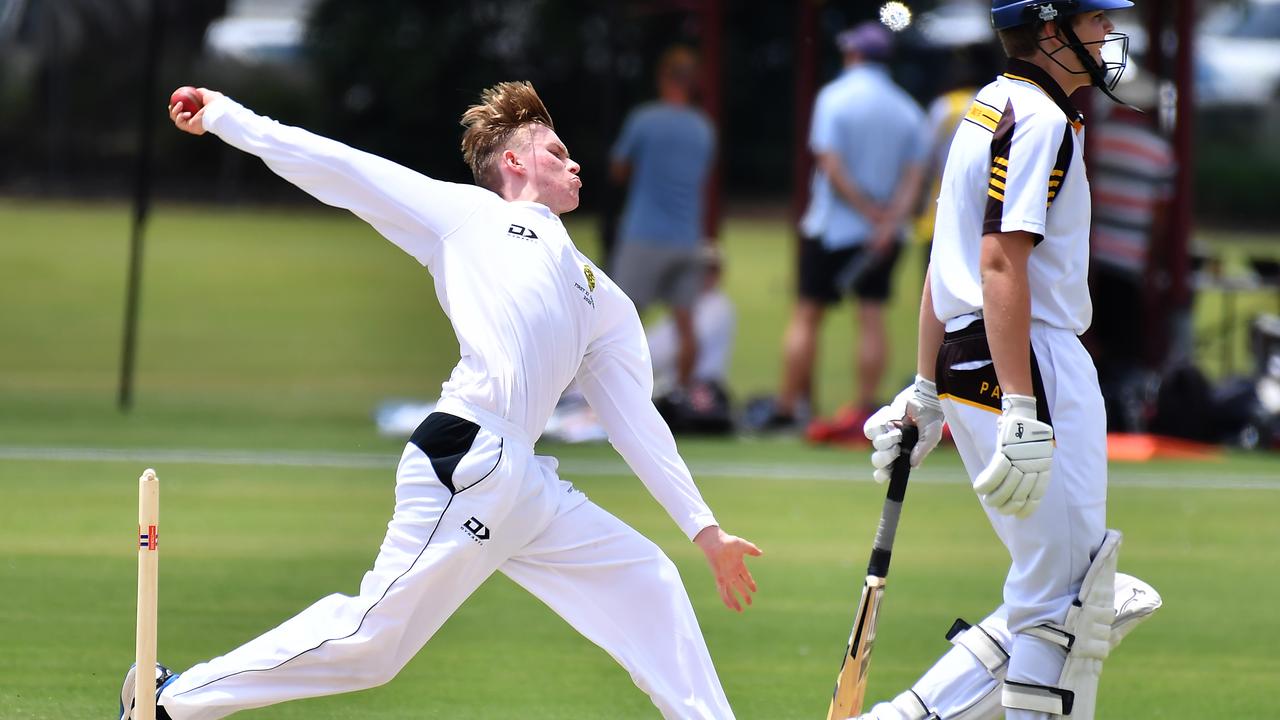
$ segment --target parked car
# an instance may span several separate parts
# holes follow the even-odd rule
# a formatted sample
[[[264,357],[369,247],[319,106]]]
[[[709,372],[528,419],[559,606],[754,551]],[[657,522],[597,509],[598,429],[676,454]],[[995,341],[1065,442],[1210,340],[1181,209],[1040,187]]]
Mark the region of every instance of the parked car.
[[[202,82],[211,87],[233,88],[238,97],[264,112],[275,112],[278,108],[306,106],[308,98],[315,94],[314,70],[306,52],[305,41],[309,18],[318,0],[227,0],[226,14],[211,21],[205,31],[203,53],[197,72]]]
[[[1217,6],[1207,14],[1199,29],[1196,48],[1197,102],[1202,106],[1262,106],[1280,100],[1280,0],[1248,0],[1242,3]]]
[[[302,62],[304,37],[308,15],[314,5],[314,0],[273,0],[269,2],[242,0],[231,0],[226,15],[209,23],[205,38],[206,49],[214,57],[229,59],[250,65],[273,64],[278,66]]]

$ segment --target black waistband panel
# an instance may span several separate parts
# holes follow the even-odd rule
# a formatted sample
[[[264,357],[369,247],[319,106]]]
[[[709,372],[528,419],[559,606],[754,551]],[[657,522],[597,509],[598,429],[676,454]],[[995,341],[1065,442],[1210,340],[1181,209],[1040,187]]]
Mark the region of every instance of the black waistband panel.
[[[476,423],[445,413],[433,412],[421,423],[411,436],[409,442],[419,448],[430,460],[438,478],[452,492],[456,492],[453,483],[453,473],[460,461],[471,448],[480,428]]]

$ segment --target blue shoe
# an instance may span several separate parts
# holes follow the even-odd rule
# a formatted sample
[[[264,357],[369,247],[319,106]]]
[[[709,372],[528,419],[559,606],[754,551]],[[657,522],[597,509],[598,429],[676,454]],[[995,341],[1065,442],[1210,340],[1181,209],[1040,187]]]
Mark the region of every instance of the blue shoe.
[[[119,715],[119,720],[132,720],[135,701],[136,673],[136,665],[131,665],[125,677],[120,696]],[[155,665],[156,693],[157,700],[164,688],[178,678],[179,674],[173,672],[168,668],[158,663]],[[161,707],[157,706],[157,720],[169,720],[168,716]]]

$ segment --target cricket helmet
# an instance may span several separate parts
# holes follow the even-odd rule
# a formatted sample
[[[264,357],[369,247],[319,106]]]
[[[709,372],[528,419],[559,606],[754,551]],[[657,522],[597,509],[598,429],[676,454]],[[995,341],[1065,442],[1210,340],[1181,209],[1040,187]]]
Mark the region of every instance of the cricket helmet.
[[[993,27],[997,30],[1007,29],[1039,20],[1047,21],[1084,12],[1113,10],[1132,7],[1134,3],[1129,0],[992,0],[991,18]]]
[[[1128,58],[1128,36],[1123,33],[1112,32],[1102,41],[1082,43],[1070,22],[1056,22],[1057,31],[1065,40],[1063,47],[1046,54],[1062,68],[1073,74],[1088,74],[1092,84],[1117,102],[1124,103],[1112,93],[1124,72]],[[1132,0],[992,0],[991,18],[993,27],[999,31],[1039,22],[1045,23],[1087,12],[1113,10],[1133,7]],[[1105,51],[1101,65],[1090,54],[1090,45],[1105,46],[1108,42],[1119,44],[1118,58],[1107,58]],[[1082,71],[1069,70],[1055,55],[1061,50],[1068,50],[1078,58]]]

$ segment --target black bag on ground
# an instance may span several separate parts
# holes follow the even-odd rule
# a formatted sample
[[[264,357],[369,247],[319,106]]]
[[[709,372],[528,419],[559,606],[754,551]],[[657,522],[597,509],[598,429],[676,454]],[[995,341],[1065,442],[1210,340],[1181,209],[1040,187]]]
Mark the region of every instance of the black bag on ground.
[[[1216,413],[1212,387],[1203,372],[1191,365],[1182,365],[1173,368],[1165,374],[1161,382],[1156,401],[1155,414],[1150,424],[1150,430],[1157,434],[1204,442],[1213,442],[1220,438],[1215,425]]]
[[[688,392],[674,391],[655,400],[655,406],[666,421],[674,434],[720,435],[732,433],[733,429],[729,394],[720,384],[713,381],[696,381]]]

